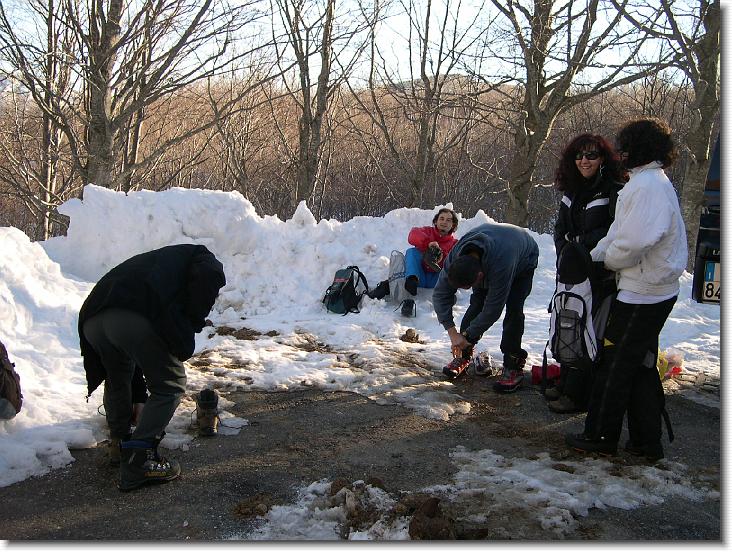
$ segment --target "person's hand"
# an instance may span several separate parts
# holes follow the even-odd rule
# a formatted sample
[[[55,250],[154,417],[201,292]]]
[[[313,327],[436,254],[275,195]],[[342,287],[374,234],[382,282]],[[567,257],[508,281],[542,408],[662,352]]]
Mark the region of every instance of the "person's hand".
[[[451,345],[451,350],[454,357],[461,357],[464,349],[468,348],[470,344],[467,340],[462,334],[456,332],[450,335]]]

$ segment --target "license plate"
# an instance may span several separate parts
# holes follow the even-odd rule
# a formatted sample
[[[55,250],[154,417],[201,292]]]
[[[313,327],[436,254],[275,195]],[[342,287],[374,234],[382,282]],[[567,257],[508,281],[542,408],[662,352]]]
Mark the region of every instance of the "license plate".
[[[720,263],[706,260],[705,265],[703,291],[703,300],[711,302],[720,302]]]

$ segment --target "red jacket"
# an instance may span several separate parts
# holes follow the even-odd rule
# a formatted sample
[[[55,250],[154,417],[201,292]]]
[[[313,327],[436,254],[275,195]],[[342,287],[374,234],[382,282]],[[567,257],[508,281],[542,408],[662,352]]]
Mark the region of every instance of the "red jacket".
[[[438,263],[442,269],[444,261],[453,247],[458,241],[453,234],[441,235],[437,228],[434,226],[416,227],[412,228],[408,236],[408,242],[422,252],[427,250],[429,243],[433,242],[437,242],[443,253],[442,259]],[[423,262],[425,269],[430,270]]]

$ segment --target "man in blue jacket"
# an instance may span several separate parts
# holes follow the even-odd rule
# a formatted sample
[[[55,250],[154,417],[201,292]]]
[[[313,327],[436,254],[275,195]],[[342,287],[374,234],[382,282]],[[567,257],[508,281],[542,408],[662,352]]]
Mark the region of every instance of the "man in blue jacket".
[[[450,379],[459,376],[469,365],[474,346],[482,336],[500,317],[505,307],[505,313],[500,348],[503,355],[503,372],[494,386],[495,391],[508,392],[516,390],[522,383],[524,365],[528,354],[521,347],[524,325],[523,305],[532,288],[533,275],[538,263],[538,245],[525,229],[508,224],[489,223],[477,227],[464,235],[454,247],[448,256],[432,296],[433,304],[438,320],[447,331],[450,338],[454,360],[442,370]],[[473,288],[469,306],[461,322],[460,331],[456,329],[452,312],[456,299],[457,289]]]
[[[173,480],[181,473],[179,464],[159,456],[157,448],[185,390],[186,378],[183,362],[192,356],[195,348],[195,334],[200,332],[221,288],[226,282],[222,265],[205,246],[183,243],[147,252],[128,259],[104,275],[92,290],[80,309],[78,326],[89,395],[105,381],[104,405],[111,438],[120,442],[120,490],[127,491],[150,482]],[[134,431],[130,433],[134,402],[138,402],[140,387],[145,385],[150,393]]]

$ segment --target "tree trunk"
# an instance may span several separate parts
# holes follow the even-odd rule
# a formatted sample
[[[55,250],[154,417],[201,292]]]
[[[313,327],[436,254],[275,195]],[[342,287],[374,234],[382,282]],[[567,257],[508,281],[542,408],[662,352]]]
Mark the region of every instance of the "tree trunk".
[[[693,79],[694,91],[694,102],[691,109],[694,119],[692,126],[687,135],[686,143],[689,153],[689,162],[686,168],[680,200],[683,217],[685,222],[689,254],[687,268],[693,269],[701,212],[704,202],[704,189],[709,165],[712,142],[712,131],[719,108],[719,92],[717,86],[720,67],[720,19],[719,2],[712,2],[708,11],[704,14],[702,22],[705,28],[705,34],[694,46],[695,56],[698,60],[698,78]]]
[[[120,20],[123,7],[123,0],[110,0],[108,14],[93,12],[90,18],[89,84],[88,89],[89,101],[88,150],[89,157],[87,182],[108,188],[112,186],[115,161],[114,151],[116,130],[112,127],[112,112],[111,103],[112,91],[110,85],[113,70],[118,53],[116,48],[120,37]],[[101,8],[102,4],[95,4],[95,8]]]
[[[539,123],[530,121],[531,117],[525,117],[524,121],[518,124],[514,139],[516,150],[510,162],[508,173],[508,207],[506,213],[506,222],[522,227],[528,227],[529,213],[528,198],[532,185],[532,181],[538,159],[552,127],[556,114],[553,114],[550,121]]]

